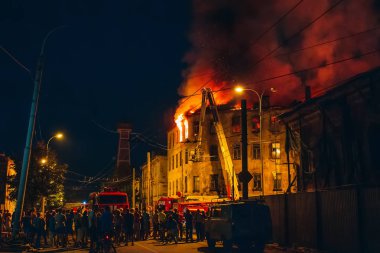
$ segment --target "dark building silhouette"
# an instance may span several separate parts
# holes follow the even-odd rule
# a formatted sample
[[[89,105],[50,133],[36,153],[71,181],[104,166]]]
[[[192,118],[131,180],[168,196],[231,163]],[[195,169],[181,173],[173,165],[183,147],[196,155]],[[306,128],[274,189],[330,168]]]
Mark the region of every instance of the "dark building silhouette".
[[[312,191],[316,189],[322,189],[333,188],[351,185],[379,185],[380,179],[380,156],[379,152],[380,136],[380,67],[371,71],[357,75],[344,83],[328,91],[322,96],[311,98],[296,106],[291,110],[281,115],[280,119],[285,123],[287,130],[287,149],[294,158],[295,164],[298,168],[298,190],[303,191]]]

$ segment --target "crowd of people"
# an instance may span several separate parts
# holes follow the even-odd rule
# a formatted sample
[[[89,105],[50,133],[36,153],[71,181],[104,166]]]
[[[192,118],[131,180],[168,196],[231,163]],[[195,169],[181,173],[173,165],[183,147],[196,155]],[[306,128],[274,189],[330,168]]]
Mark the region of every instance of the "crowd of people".
[[[171,242],[176,243],[183,240],[187,242],[193,242],[193,231],[195,228],[196,236],[196,241],[203,241],[205,237],[204,229],[206,216],[205,213],[198,210],[193,214],[188,210],[181,216],[176,209],[166,212],[162,209],[158,209],[149,214],[146,209],[140,210],[138,208],[132,209],[118,209],[111,211],[109,206],[102,209],[95,207],[91,209],[65,210],[62,209],[50,210],[42,214],[34,209],[24,212],[21,219],[21,226],[25,243],[37,248],[41,248],[41,241],[45,246],[52,247],[66,247],[70,246],[79,247],[90,247],[90,251],[98,249],[104,235],[110,235],[116,245],[128,245],[130,242],[133,246],[135,241],[153,239],[159,240],[161,243],[166,244]],[[0,211],[0,217],[1,233],[2,237],[11,237],[12,227],[12,216],[10,212],[6,211],[4,212]]]

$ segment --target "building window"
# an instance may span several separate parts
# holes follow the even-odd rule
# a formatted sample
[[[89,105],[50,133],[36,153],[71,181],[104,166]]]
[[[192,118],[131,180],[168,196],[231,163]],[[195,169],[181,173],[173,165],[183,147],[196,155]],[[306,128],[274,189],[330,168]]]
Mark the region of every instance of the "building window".
[[[262,189],[262,185],[261,174],[259,173],[253,173],[253,190],[256,191],[261,191]]]
[[[240,133],[241,131],[241,127],[240,116],[236,116],[238,115],[232,117],[232,132],[235,133]]]
[[[260,158],[260,145],[258,144],[253,144],[252,147],[252,159],[257,160],[261,159]]]
[[[236,160],[240,160],[241,158],[241,151],[240,144],[234,144],[233,147],[233,159]]]
[[[193,124],[193,135],[195,136],[199,134],[199,121],[194,121]]]
[[[189,153],[187,148],[185,151],[185,164],[188,164],[189,158]]]
[[[212,174],[214,175],[210,175],[210,191],[217,191],[219,190],[218,183],[218,174]]]
[[[180,151],[179,156],[179,165],[182,166],[182,151]]]
[[[280,159],[280,143],[278,142],[274,142],[272,143],[271,144],[271,158],[274,159]]]
[[[215,126],[214,125],[213,121],[210,121],[209,128],[209,132],[211,135],[216,134]]]
[[[193,192],[200,192],[200,180],[199,176],[194,176],[193,179]]]
[[[260,117],[258,116],[254,116],[252,119],[252,133],[259,133],[260,131]]]
[[[168,138],[168,147],[170,150],[171,146],[171,136],[169,133]]]
[[[172,143],[171,147],[174,147],[174,132],[171,136],[171,139]]]
[[[188,187],[187,176],[185,176],[184,188],[185,186],[184,192],[188,192]]]
[[[282,184],[282,174],[280,173],[274,173],[273,177],[274,176],[273,192],[274,191],[281,191],[282,189],[281,182]]]
[[[270,118],[270,131],[274,133],[280,132],[279,131],[279,122],[277,116],[273,115],[271,115]]]
[[[178,168],[178,152],[176,155],[175,163],[175,167]]]
[[[210,160],[213,161],[217,161],[218,159],[218,146],[216,145],[210,145],[210,151],[209,149],[210,156]]]
[[[178,178],[176,181],[176,187],[175,188],[176,190],[175,195],[178,191]]]
[[[170,181],[168,187],[169,187],[168,191],[169,189],[169,196],[171,192],[171,183]]]

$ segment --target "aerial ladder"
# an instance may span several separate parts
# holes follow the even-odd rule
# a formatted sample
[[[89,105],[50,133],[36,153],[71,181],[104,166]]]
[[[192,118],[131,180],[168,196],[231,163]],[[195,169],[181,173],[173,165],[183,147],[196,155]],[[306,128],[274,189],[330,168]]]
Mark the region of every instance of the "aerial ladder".
[[[199,127],[197,138],[197,145],[195,151],[195,161],[203,161],[203,150],[202,139],[206,113],[207,104],[207,100],[208,100],[213,122],[216,132],[220,150],[221,152],[221,163],[223,174],[224,181],[226,185],[227,196],[234,200],[238,200],[240,196],[238,188],[238,183],[228,145],[220,119],[215,101],[212,90],[209,88],[204,88],[202,91],[202,102],[200,114]]]

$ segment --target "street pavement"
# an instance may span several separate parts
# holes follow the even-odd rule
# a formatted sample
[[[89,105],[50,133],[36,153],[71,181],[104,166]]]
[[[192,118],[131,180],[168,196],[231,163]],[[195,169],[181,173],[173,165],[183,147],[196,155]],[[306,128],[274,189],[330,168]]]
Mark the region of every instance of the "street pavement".
[[[198,242],[190,243],[178,242],[178,244],[171,243],[167,244],[163,244],[155,240],[149,240],[145,241],[141,241],[135,242],[134,246],[128,245],[130,246],[122,246],[116,247],[117,253],[178,253],[195,253],[199,252],[210,253],[212,252],[208,250],[206,242]],[[73,248],[46,248],[39,250],[21,251],[3,251],[0,247],[0,252],[31,252],[52,253],[65,252],[80,253],[89,252],[88,248],[81,249]],[[265,253],[295,253],[318,252],[310,250],[298,248],[298,249],[283,248],[276,245],[267,245],[265,249]],[[211,253],[242,253],[237,248],[233,248],[231,252],[225,252],[223,249],[222,244],[217,244],[215,250]]]

